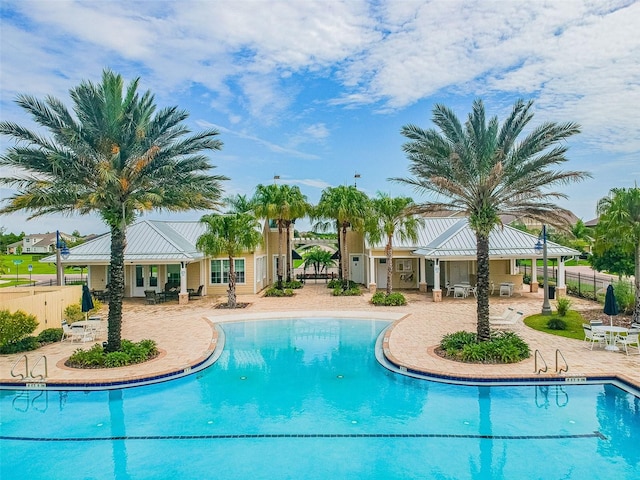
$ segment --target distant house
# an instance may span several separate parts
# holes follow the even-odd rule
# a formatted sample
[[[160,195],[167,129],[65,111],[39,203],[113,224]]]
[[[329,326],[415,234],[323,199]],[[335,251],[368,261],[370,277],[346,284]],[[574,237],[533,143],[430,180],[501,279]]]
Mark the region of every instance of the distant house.
[[[12,254],[16,255],[21,254],[43,254],[55,252],[56,246],[56,232],[51,233],[37,234],[27,235],[20,241],[7,246],[7,254]],[[64,241],[70,243],[76,242],[77,238],[71,235],[59,231],[60,238]]]

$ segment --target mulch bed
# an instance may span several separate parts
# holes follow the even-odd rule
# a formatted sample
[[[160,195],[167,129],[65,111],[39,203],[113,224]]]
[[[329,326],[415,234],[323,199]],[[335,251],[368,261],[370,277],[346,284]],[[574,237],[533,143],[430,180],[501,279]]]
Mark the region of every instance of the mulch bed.
[[[251,305],[251,303],[249,303],[237,302],[235,308],[236,309],[246,308],[247,307]],[[215,308],[218,309],[231,309],[226,302],[224,303],[220,303],[216,304]]]

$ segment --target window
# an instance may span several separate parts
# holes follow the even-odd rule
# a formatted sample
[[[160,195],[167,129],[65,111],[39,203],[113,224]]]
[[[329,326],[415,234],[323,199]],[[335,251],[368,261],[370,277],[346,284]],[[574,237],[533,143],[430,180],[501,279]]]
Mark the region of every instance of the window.
[[[211,284],[224,284],[229,282],[229,260],[218,259],[216,260],[211,260]],[[236,275],[236,283],[245,283],[245,259],[234,259],[234,267]]]
[[[175,284],[180,284],[180,265],[178,264],[169,264],[171,265],[167,265],[167,282]]]
[[[395,260],[396,264],[396,271],[401,272],[411,272],[412,270],[412,262],[409,258],[404,260]]]
[[[150,276],[149,281],[149,286],[152,287],[157,287],[158,285],[158,266],[154,265],[150,265],[152,266],[149,266],[149,272]]]

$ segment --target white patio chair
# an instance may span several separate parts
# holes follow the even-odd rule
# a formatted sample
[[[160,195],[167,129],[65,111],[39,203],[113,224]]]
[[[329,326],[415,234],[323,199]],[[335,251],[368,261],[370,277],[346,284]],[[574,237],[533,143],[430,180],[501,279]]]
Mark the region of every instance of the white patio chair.
[[[502,296],[506,296],[510,297],[511,295],[511,289],[509,285],[500,285],[499,295]]]
[[[624,346],[625,351],[626,355],[629,355],[628,346],[633,346],[634,344],[637,350],[639,355],[640,353],[639,333],[630,333],[624,336],[618,334],[615,339],[615,344],[617,345],[619,344]]]
[[[590,324],[583,323],[583,330],[585,335],[584,342],[590,342],[590,348],[592,351],[594,343],[602,344],[606,344],[606,333],[601,331],[595,330],[592,329]]]
[[[447,291],[446,296],[450,296],[449,295],[454,293],[454,286],[447,282],[445,287]]]

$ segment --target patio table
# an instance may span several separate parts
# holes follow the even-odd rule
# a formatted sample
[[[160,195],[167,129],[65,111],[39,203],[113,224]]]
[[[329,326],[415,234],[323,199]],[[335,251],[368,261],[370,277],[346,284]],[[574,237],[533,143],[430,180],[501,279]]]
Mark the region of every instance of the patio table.
[[[616,334],[621,333],[628,333],[630,330],[624,327],[600,325],[596,326],[592,326],[592,330],[606,333],[607,345],[604,350],[613,351],[619,351],[619,347],[616,346],[615,343]]]

